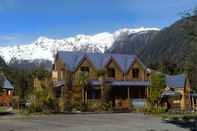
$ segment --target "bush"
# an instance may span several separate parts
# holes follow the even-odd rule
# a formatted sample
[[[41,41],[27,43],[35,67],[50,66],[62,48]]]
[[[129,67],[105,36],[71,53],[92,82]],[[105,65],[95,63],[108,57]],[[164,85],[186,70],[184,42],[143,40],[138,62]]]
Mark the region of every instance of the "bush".
[[[101,104],[102,106],[101,100],[89,100],[88,103],[88,110],[91,111],[96,112],[97,111],[101,111]]]
[[[37,112],[44,112],[48,113],[49,112],[54,112],[55,110],[55,101],[50,87],[41,87],[36,89],[35,89],[31,95],[29,97],[30,103],[30,107],[29,105],[28,110],[30,113]]]
[[[102,107],[100,108],[104,111],[108,111],[112,110],[112,103],[110,102],[105,102],[101,104]]]

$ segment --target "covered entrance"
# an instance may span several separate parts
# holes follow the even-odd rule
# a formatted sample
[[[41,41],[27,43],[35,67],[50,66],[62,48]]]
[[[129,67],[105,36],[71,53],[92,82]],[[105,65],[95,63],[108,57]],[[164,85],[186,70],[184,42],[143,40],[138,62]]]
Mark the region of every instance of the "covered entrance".
[[[141,80],[123,81],[114,80],[110,81],[105,81],[105,88],[109,88],[109,90],[107,94],[108,100],[110,102],[111,102],[113,108],[118,110],[129,109],[141,107],[144,107],[145,103],[148,93],[148,89],[149,81]],[[89,99],[101,99],[101,88],[100,90],[101,85],[100,81],[96,80],[92,81],[90,81],[90,83],[92,90],[89,90],[88,93]]]
[[[112,106],[116,109],[131,109],[133,107],[144,107],[144,102],[147,97],[147,86],[112,86],[112,87],[109,93],[110,99],[112,102]]]
[[[147,97],[147,88],[150,82],[145,80],[133,80],[129,81],[112,81],[111,86],[112,87],[111,94],[111,98],[113,105],[115,109],[129,109],[133,108],[144,107],[145,101]]]

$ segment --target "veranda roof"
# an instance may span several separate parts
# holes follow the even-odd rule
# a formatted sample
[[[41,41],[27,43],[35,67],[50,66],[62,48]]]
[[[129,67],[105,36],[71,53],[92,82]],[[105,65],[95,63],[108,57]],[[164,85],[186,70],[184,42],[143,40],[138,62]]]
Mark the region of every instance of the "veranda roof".
[[[126,86],[124,87],[133,86],[149,86],[150,85],[150,81],[146,80],[137,80],[123,81],[117,80],[113,80],[111,81],[105,81],[106,84],[112,86],[122,87]],[[101,81],[97,80],[92,80],[91,79],[90,84],[94,86],[98,86],[101,85]]]

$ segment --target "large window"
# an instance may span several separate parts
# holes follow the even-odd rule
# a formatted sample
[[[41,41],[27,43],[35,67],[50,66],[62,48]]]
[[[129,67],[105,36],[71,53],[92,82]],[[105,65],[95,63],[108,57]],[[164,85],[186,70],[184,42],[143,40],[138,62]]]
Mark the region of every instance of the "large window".
[[[101,90],[91,89],[92,90],[88,90],[88,99],[100,99],[101,97]]]
[[[64,79],[64,75],[65,71],[66,70],[62,69],[59,71],[59,80],[63,80]]]
[[[132,71],[132,74],[133,78],[139,78],[139,69],[138,68],[134,68]]]
[[[85,66],[82,66],[80,69],[81,73],[83,73],[87,75],[89,75],[89,67]]]
[[[108,77],[113,78],[115,77],[115,69],[113,68],[109,68],[108,67],[107,72]]]
[[[80,68],[80,71],[83,72],[89,72],[89,67],[85,66],[84,66]]]

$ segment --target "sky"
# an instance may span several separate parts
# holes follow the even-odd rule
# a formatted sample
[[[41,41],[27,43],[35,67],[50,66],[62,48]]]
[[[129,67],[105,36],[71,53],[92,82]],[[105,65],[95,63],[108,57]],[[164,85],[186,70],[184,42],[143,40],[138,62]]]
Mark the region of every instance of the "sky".
[[[51,38],[63,38],[80,34],[86,34],[90,35],[102,32],[112,32],[119,29],[124,28],[154,27],[159,28],[163,28],[169,26],[179,19],[181,18],[181,13],[183,12],[192,11],[197,4],[197,0],[0,0],[0,46],[14,45],[19,44],[26,44],[30,43],[34,41],[41,36],[45,36]]]

